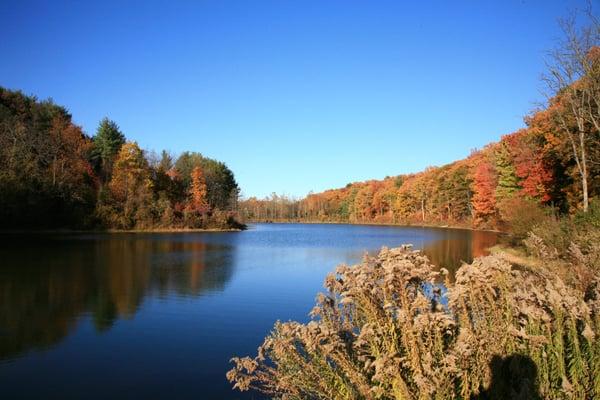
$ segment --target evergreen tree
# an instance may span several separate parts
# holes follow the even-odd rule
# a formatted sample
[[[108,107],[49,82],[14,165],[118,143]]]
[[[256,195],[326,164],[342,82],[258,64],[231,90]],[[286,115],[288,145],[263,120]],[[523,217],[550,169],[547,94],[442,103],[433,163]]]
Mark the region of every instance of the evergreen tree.
[[[520,188],[519,182],[513,162],[512,156],[507,145],[506,140],[502,140],[499,145],[494,154],[495,156],[495,167],[498,179],[495,194],[497,202],[501,202],[501,201],[512,197],[514,193],[518,191]]]
[[[161,154],[161,158],[157,167],[157,170],[161,172],[162,173],[167,173],[173,166],[173,161],[171,155],[166,150],[162,150]]]
[[[94,145],[93,158],[100,170],[105,181],[108,180],[112,169],[113,162],[121,147],[126,141],[124,134],[120,130],[117,124],[113,121],[105,117],[101,121],[98,127],[96,134],[93,139]]]

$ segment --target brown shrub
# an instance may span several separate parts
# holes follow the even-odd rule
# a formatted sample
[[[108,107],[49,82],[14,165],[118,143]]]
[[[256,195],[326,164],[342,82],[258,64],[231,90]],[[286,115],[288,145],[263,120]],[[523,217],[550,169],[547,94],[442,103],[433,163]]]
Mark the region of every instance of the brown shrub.
[[[258,350],[257,358],[233,358],[234,367],[226,376],[238,390],[255,389],[280,399],[431,399],[508,398],[591,399],[600,397],[600,346],[596,336],[600,333],[599,285],[587,295],[567,285],[556,275],[544,269],[534,271],[515,267],[494,256],[480,258],[458,270],[454,284],[439,285],[440,274],[424,255],[405,246],[397,249],[383,249],[377,257],[366,257],[361,264],[351,267],[342,265],[324,281],[329,293],[319,295],[310,323],[278,322]],[[520,376],[521,382],[512,381]]]
[[[498,206],[501,218],[507,226],[507,230],[510,232],[513,243],[517,243],[526,238],[528,233],[535,227],[545,222],[549,217],[546,210],[541,207],[537,201],[518,196],[503,200]]]
[[[580,217],[573,220],[569,218],[557,219],[549,219],[534,228],[523,242],[526,250],[546,264],[547,268],[558,274],[568,284],[585,292],[600,272],[600,231],[594,221],[589,222]]]

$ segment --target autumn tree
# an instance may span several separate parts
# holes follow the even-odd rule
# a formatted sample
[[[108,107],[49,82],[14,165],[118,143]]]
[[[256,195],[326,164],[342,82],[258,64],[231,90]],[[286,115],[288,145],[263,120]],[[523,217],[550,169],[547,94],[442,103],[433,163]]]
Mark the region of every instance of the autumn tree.
[[[400,222],[410,222],[411,217],[415,214],[416,210],[416,205],[418,201],[414,196],[413,192],[408,190],[408,184],[405,184],[400,188],[398,192],[395,200],[393,204],[393,209],[395,221]]]
[[[531,130],[522,129],[506,137],[506,141],[510,147],[514,165],[515,173],[519,180],[519,185],[523,194],[542,203],[546,203],[551,200],[551,187],[553,180],[553,175],[548,163],[544,158],[543,145],[539,142],[540,138],[534,134]]]
[[[355,197],[353,211],[351,215],[352,220],[358,222],[365,222],[371,220],[373,213],[373,208],[372,204],[373,200],[373,191],[371,185],[367,184],[358,190]]]
[[[393,222],[392,204],[395,200],[397,189],[392,179],[388,178],[379,184],[373,195],[373,207],[376,213],[376,220],[383,222]]]
[[[197,166],[192,170],[191,177],[191,181],[189,193],[190,195],[190,199],[189,206],[191,210],[197,211],[202,213],[208,211],[209,206],[207,200],[207,189],[206,180],[203,172],[201,167]]]
[[[424,174],[431,174],[433,170],[430,166],[428,169],[418,176],[416,184],[414,186],[416,198],[418,199],[419,203],[419,207],[421,215],[421,222],[425,222],[426,220],[428,201],[431,202],[431,199],[428,193],[431,189],[423,178]]]
[[[95,188],[97,181],[91,166],[86,158],[93,144],[83,133],[80,127],[75,125],[62,114],[53,118],[49,133],[49,143],[46,151],[41,155],[47,166],[53,190],[63,193],[69,193],[71,198],[75,201],[90,203],[94,201],[90,189]]]
[[[493,223],[497,213],[495,193],[497,179],[495,170],[491,162],[484,157],[480,156],[476,164],[473,177],[473,196],[472,200],[473,206],[475,225],[481,225],[487,223]]]
[[[590,24],[580,29],[577,26],[575,18],[560,21],[564,34],[564,38],[553,51],[549,52],[548,73],[543,76],[543,80],[548,90],[548,100],[563,135],[570,145],[580,181],[582,193],[583,212],[587,212],[589,203],[589,146],[591,141],[598,141],[600,133],[600,48],[600,26],[597,20],[588,12]]]
[[[110,222],[120,228],[127,229],[134,227],[145,227],[153,225],[153,218],[151,209],[153,200],[151,175],[149,166],[143,152],[135,142],[127,142],[120,149],[115,159],[112,177],[109,183],[112,208],[107,216]]]

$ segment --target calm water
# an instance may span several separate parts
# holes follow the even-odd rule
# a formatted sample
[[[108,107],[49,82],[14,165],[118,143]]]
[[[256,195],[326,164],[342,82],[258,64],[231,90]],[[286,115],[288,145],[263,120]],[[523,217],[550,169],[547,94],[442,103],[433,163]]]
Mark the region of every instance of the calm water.
[[[365,251],[375,251],[381,247],[410,243],[425,250],[433,261],[452,269],[462,261],[469,261],[495,242],[496,236],[490,233],[442,229],[369,226],[259,224],[239,233],[115,234],[1,237],[0,252],[0,397],[5,398],[190,398],[199,399],[260,398],[255,395],[232,392],[224,376],[230,365],[227,361],[234,355],[254,355],[257,347],[277,319],[305,321],[325,276],[337,263],[357,263]]]

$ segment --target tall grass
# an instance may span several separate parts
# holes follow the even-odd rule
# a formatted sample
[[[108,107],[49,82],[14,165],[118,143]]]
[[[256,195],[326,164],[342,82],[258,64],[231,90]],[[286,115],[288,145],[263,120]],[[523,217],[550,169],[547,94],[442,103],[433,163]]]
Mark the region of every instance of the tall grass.
[[[454,283],[444,282],[445,270],[438,271],[425,256],[406,247],[382,250],[378,256],[366,258],[356,266],[339,266],[325,281],[327,293],[319,295],[309,323],[278,322],[260,347],[255,358],[233,358],[234,367],[226,376],[241,391],[254,389],[278,399],[459,399],[495,398],[600,399],[600,279],[596,273],[584,292],[576,285],[567,285],[559,275],[544,267],[534,268],[512,265],[498,256],[483,257],[461,267],[457,272]]]

